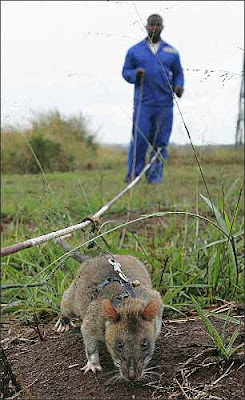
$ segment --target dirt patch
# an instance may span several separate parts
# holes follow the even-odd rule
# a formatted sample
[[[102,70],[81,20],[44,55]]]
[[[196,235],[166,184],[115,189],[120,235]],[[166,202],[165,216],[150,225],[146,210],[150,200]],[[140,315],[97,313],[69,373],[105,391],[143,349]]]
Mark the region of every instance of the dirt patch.
[[[85,376],[80,369],[85,363],[86,359],[81,335],[79,327],[60,335],[53,331],[54,322],[39,327],[45,334],[44,340],[40,341],[39,335],[31,328],[17,326],[16,322],[10,320],[3,322],[2,335],[4,351],[15,375],[22,387],[22,394],[15,395],[15,399],[75,399],[123,399],[149,399],[161,398],[165,400],[172,399],[211,399],[234,400],[243,399],[243,357],[242,352],[233,359],[227,362],[219,360],[212,348],[212,342],[206,333],[202,322],[195,317],[189,320],[180,321],[174,320],[164,320],[162,331],[150,366],[155,367],[145,380],[132,384],[123,381],[113,385],[107,383],[108,379],[113,376],[116,370],[105,348],[101,351],[101,364],[104,371],[95,375],[89,372]],[[242,328],[237,343],[242,342]],[[218,321],[217,328],[221,325]]]
[[[1,220],[0,231],[4,233],[9,230],[15,230],[17,222],[16,219],[10,216],[1,216]],[[31,231],[35,230],[36,226],[34,222],[32,221],[18,221],[18,226],[24,227]]]

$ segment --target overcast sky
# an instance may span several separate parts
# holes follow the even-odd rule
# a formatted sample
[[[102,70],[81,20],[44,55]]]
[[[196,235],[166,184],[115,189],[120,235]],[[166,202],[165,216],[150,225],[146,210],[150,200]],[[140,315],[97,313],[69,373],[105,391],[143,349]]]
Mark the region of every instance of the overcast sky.
[[[175,47],[179,52],[185,75],[185,90],[183,98],[177,101],[195,144],[234,143],[244,52],[244,1],[53,1],[1,1],[2,82],[2,124],[14,124],[27,125],[34,112],[42,112],[57,109],[65,116],[76,115],[80,112],[89,119],[91,128],[98,132],[98,141],[106,143],[129,143],[131,133],[133,87],[122,78],[121,72],[127,50],[146,36],[144,25],[148,16],[153,13],[160,13],[164,20],[165,28],[161,37]],[[178,109],[175,105],[175,117],[171,140],[175,143],[189,143]]]

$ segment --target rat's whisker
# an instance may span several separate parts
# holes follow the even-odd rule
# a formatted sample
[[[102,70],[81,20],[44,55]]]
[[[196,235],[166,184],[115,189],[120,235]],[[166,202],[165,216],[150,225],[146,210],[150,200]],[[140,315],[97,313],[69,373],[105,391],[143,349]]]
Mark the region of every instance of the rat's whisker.
[[[105,383],[106,387],[108,385],[113,385],[122,380],[122,376],[121,378],[120,374],[117,374],[107,380]]]
[[[106,378],[106,376],[115,374],[115,371],[117,374],[118,371],[113,370],[111,371],[103,372],[103,376],[105,376]]]
[[[151,360],[151,356],[147,356],[149,357],[145,358],[144,362],[144,366],[147,366],[148,364]]]
[[[161,366],[159,365],[155,366],[154,366],[146,368],[144,371],[148,371],[159,368]]]
[[[142,374],[145,375],[160,375],[158,372],[154,371],[146,371]]]
[[[115,362],[114,360],[114,365],[120,368],[121,366],[121,362],[120,362],[116,360]]]
[[[145,374],[143,373],[139,380],[140,382],[144,382],[145,384],[149,384],[149,382],[150,382],[154,379],[155,379],[159,380],[160,374],[152,372],[153,373],[147,373]]]
[[[119,368],[121,368],[122,361],[121,360],[117,358],[118,359],[116,359],[113,361],[114,365],[118,367]]]

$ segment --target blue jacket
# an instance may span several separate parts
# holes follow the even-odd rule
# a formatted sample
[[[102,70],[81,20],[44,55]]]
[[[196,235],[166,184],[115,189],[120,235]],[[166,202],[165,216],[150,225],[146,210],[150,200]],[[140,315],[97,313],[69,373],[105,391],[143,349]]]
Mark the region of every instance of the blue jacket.
[[[129,49],[127,53],[122,73],[124,79],[130,83],[135,84],[134,99],[134,105],[137,106],[140,94],[140,88],[139,81],[136,77],[136,70],[140,67],[145,69],[145,74],[143,88],[142,101],[145,105],[154,106],[173,106],[173,98],[169,84],[169,82],[173,89],[176,85],[183,87],[184,83],[183,73],[178,52],[170,45],[162,40],[156,54],[152,53],[146,38]],[[167,74],[168,81],[166,78]]]

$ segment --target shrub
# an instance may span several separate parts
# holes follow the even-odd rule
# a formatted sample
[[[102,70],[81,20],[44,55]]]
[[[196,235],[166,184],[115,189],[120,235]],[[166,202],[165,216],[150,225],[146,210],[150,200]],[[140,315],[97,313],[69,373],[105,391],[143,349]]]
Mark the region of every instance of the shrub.
[[[95,138],[95,134],[91,132],[86,119],[81,113],[77,116],[73,116],[66,118],[61,115],[59,111],[56,110],[45,113],[40,113],[36,115],[34,119],[31,120],[33,134],[45,134],[57,141],[62,143],[71,142],[82,142],[86,144],[89,148],[94,150],[96,149]]]
[[[30,122],[32,127],[21,131],[14,128],[8,129],[3,129],[2,135],[1,158],[1,168],[3,173],[36,173],[40,172],[40,167],[33,153],[35,154],[45,172],[52,171],[60,171],[81,170],[85,168],[89,163],[93,163],[93,157],[97,150],[97,145],[95,142],[95,134],[88,128],[88,123],[81,113],[77,116],[66,118],[61,115],[59,111],[52,111],[50,112],[37,114]]]
[[[48,138],[45,138],[40,134],[31,137],[29,142],[39,161],[42,167],[46,171],[68,171],[73,169],[73,163],[74,159],[72,155],[66,156],[62,147],[61,144]],[[31,158],[32,162],[30,163],[28,172],[32,173],[36,173],[40,172],[40,168],[38,164],[34,158]]]

